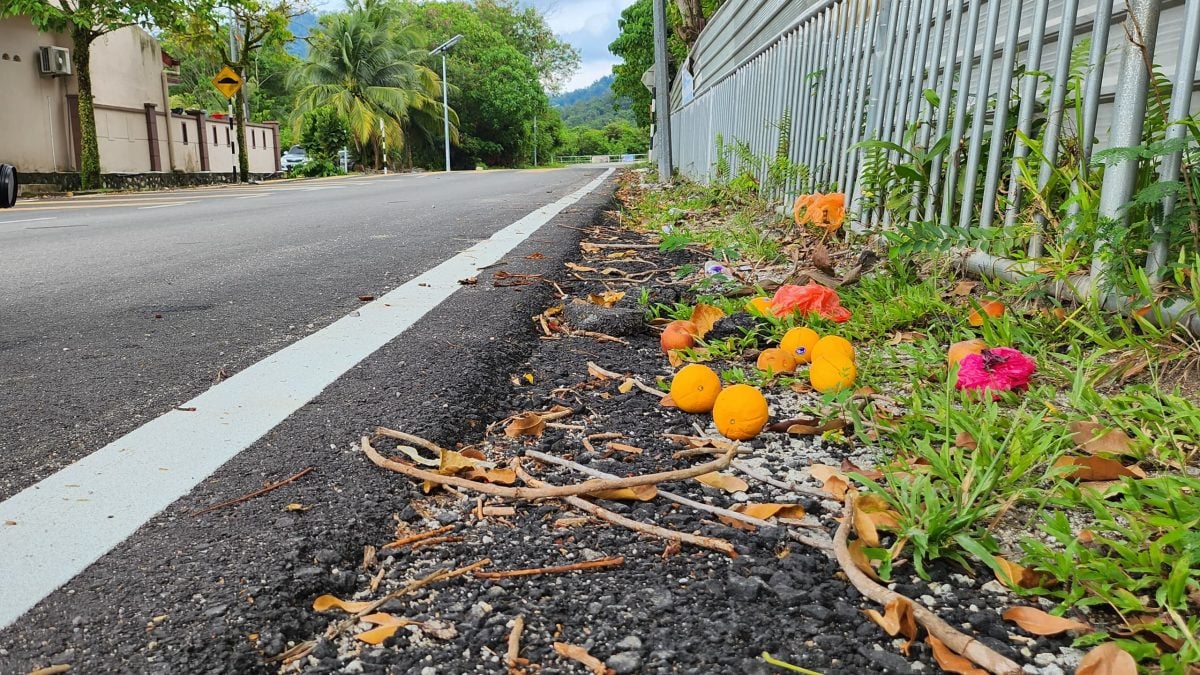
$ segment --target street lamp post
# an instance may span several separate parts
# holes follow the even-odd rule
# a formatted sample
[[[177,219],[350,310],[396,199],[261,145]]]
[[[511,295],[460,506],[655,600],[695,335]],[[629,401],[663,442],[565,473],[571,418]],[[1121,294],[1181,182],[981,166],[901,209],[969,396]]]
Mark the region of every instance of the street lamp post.
[[[446,52],[460,41],[463,37],[460,33],[430,52],[430,55],[441,55],[443,100],[444,134],[445,168],[446,172],[451,172],[448,109],[448,92],[446,70]]]

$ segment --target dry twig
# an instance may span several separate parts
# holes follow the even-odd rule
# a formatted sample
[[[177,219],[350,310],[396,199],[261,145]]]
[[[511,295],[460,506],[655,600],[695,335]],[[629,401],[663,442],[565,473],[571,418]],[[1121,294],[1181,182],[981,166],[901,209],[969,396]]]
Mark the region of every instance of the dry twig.
[[[634,386],[647,393],[654,395],[659,398],[664,398],[667,394],[651,387],[642,382],[637,378],[632,376],[628,377],[603,368],[590,361],[588,363],[589,372],[594,373],[607,378],[621,380],[627,379],[633,382]]]
[[[315,469],[310,466],[287,478],[277,482],[267,485],[260,489],[237,498],[216,504],[197,511],[193,512],[192,516],[198,516],[230,506],[245,502],[268,493],[283,486],[293,482],[301,478]]]
[[[843,518],[836,531],[833,543],[835,556],[841,569],[856,589],[866,597],[882,605],[901,599],[908,602],[918,623],[926,629],[929,634],[943,642],[946,646],[992,673],[999,675],[1017,675],[1023,672],[1020,666],[977,640],[958,631],[922,605],[873,581],[855,565],[848,548],[849,525],[854,520],[855,502],[853,495],[847,495]]]
[[[734,461],[732,464],[733,468],[741,472],[754,479],[782,489],[822,499],[829,499],[833,496],[821,489],[804,486],[789,482],[781,481],[770,476],[762,473],[742,462]]]
[[[628,341],[621,338],[597,332],[584,330],[574,330],[568,334],[574,337],[590,337],[602,342],[611,342],[628,345]]]
[[[385,552],[390,549],[395,549],[427,539],[439,536],[454,530],[455,525],[447,525],[438,528],[410,535],[403,537],[384,545],[382,548]]]
[[[569,572],[608,568],[622,565],[625,561],[624,556],[616,556],[558,566],[487,572],[475,572],[474,577],[481,579],[495,579],[546,574],[569,573]]]
[[[716,460],[684,469],[648,474],[617,479],[596,479],[573,485],[547,486],[536,488],[510,487],[478,482],[466,479],[423,470],[411,465],[383,457],[372,446],[368,437],[364,436],[361,441],[362,449],[369,459],[379,467],[415,478],[443,485],[448,485],[502,497],[525,499],[557,498],[589,494],[601,491],[635,487],[694,477],[726,468],[732,459],[735,448]],[[519,458],[514,458],[512,465],[517,472],[521,471]]]
[[[638,532],[669,540],[678,541],[721,552],[735,558],[737,554],[732,544],[724,540],[681,532],[630,519],[603,508],[578,496],[567,496],[561,498],[572,506],[611,523],[618,524]],[[516,468],[519,478],[534,487],[547,485],[530,476],[518,464]]]
[[[511,670],[517,668],[520,664],[519,650],[520,640],[524,627],[524,615],[518,615],[514,620],[512,629],[508,637],[505,664]]]

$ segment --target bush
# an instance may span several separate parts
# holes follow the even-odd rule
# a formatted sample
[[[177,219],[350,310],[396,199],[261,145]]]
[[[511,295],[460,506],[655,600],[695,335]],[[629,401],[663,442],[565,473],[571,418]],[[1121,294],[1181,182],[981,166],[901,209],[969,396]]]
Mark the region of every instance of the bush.
[[[305,177],[309,178],[334,176],[342,173],[339,167],[330,159],[326,157],[312,157],[304,163],[292,168],[289,172],[289,177]]]

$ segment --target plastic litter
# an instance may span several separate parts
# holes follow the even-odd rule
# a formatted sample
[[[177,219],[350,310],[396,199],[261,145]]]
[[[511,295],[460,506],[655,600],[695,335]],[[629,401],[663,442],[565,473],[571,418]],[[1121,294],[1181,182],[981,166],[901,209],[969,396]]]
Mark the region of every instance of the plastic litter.
[[[777,316],[784,316],[794,312],[813,313],[837,323],[842,323],[849,320],[851,313],[841,305],[837,291],[813,282],[803,286],[789,284],[781,286],[776,292],[771,301],[771,308]]]

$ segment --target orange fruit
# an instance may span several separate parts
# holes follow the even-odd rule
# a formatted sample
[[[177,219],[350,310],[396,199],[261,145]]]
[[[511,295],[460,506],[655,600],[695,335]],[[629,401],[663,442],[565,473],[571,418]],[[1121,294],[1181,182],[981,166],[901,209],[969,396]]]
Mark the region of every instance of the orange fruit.
[[[947,353],[949,365],[953,366],[959,364],[963,358],[971,354],[980,354],[983,350],[987,348],[987,344],[981,339],[973,339],[959,342],[952,344]]]
[[[810,383],[814,389],[822,393],[832,393],[844,390],[852,386],[856,378],[857,373],[854,361],[844,356],[833,355],[825,357],[817,357],[813,362],[809,370]]]
[[[794,372],[797,364],[795,359],[788,353],[780,348],[769,348],[764,350],[759,354],[756,365],[759,370],[772,372],[776,374],[781,373],[789,373]]]
[[[798,364],[808,364],[811,360],[812,350],[821,337],[817,332],[807,327],[796,327],[786,332],[780,343],[780,349],[792,356]]]
[[[694,335],[697,331],[697,327],[693,322],[685,320],[676,320],[667,325],[660,338],[661,349],[665,353],[675,349],[684,349],[693,347],[695,343]]]
[[[689,364],[677,372],[670,385],[670,396],[678,408],[689,413],[707,413],[712,411],[714,403],[721,391],[721,382],[717,373],[710,368],[700,364]]]
[[[771,306],[769,298],[760,296],[752,299],[745,304],[745,310],[750,314],[762,316],[775,316]]]
[[[983,316],[980,311],[992,318],[998,318],[1004,314],[1006,308],[1004,304],[998,301],[992,300],[981,302],[979,309],[972,309],[968,316],[968,321],[971,326],[982,326],[984,322]]]
[[[820,358],[834,358],[839,357],[844,358],[853,362],[855,355],[855,351],[853,345],[846,339],[836,335],[828,335],[819,339],[814,345],[811,350],[811,359],[813,363]]]
[[[745,384],[736,384],[724,389],[717,397],[712,412],[715,425],[722,435],[732,440],[749,440],[758,435],[766,424],[769,414],[766,399],[758,389]]]

